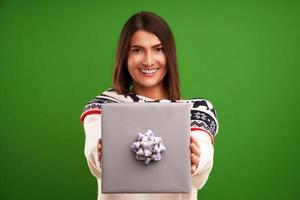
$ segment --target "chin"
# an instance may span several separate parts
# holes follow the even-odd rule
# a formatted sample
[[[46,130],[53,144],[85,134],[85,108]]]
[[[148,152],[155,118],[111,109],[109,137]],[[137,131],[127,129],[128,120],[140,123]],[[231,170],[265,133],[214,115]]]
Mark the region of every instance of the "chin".
[[[149,88],[159,85],[159,82],[155,81],[144,82],[143,80],[143,82],[139,82],[138,85],[140,85],[140,86],[145,88]]]

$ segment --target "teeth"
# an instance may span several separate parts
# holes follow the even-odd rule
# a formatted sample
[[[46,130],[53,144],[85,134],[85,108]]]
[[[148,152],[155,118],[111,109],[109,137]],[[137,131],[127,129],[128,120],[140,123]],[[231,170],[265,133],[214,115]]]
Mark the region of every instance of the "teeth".
[[[155,72],[159,69],[148,70],[144,70],[140,69],[140,71],[144,72],[142,73],[150,74]]]

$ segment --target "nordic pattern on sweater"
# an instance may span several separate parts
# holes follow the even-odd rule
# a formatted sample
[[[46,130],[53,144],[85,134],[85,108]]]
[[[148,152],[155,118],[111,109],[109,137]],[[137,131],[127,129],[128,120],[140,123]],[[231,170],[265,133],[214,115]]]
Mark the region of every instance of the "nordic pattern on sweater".
[[[209,134],[211,139],[212,143],[214,143],[214,138],[218,132],[218,122],[216,118],[216,111],[213,106],[212,103],[205,99],[201,98],[194,98],[187,100],[179,100],[173,101],[165,99],[157,100],[153,100],[144,96],[138,95],[130,92],[127,96],[115,93],[117,92],[114,89],[110,88],[94,98],[85,105],[83,109],[81,114],[80,121],[83,122],[84,118],[89,114],[96,113],[101,114],[101,108],[102,104],[108,103],[131,102],[171,102],[169,103],[183,102],[192,103],[193,105],[191,109],[191,130],[202,130]]]

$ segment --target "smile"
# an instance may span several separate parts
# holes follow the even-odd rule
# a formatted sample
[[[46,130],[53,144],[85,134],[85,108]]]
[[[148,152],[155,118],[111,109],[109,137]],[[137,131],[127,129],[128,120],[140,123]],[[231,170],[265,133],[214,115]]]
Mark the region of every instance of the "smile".
[[[157,70],[158,72],[158,68],[154,69],[148,70],[142,69],[138,69],[143,73],[149,75],[154,74]]]

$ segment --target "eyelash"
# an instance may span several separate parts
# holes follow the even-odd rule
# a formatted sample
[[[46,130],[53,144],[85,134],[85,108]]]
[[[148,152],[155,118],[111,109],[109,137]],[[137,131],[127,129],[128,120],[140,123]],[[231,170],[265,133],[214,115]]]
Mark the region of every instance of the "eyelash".
[[[132,52],[137,53],[138,53],[143,50],[141,49],[133,49]],[[154,50],[161,52],[159,51],[163,51],[163,48],[161,47],[157,48]]]
[[[132,52],[136,53],[140,53],[137,51],[141,51],[141,49],[133,49]]]
[[[160,48],[156,48],[156,50],[164,51],[163,50],[163,48],[161,46]]]

